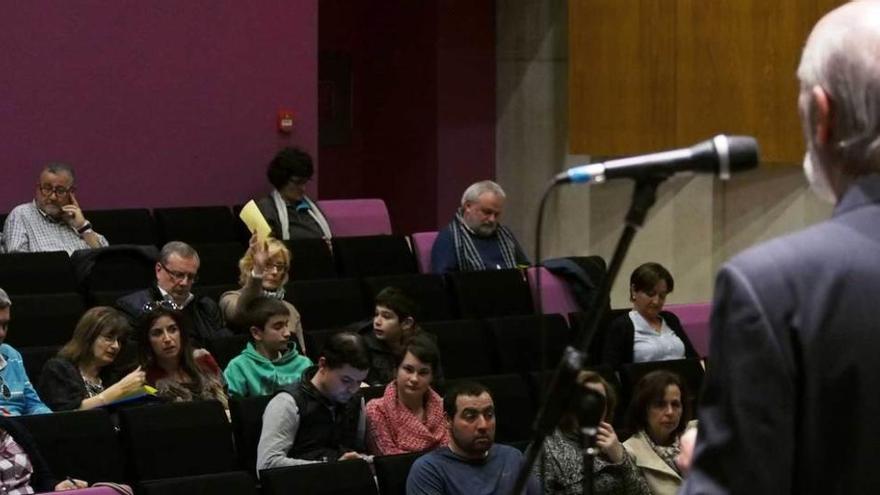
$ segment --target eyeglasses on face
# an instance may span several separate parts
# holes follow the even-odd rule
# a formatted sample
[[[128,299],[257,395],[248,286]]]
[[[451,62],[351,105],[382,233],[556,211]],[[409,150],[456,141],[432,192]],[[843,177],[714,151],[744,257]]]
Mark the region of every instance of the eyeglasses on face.
[[[271,263],[266,265],[266,271],[274,271],[280,273],[286,273],[288,269],[288,265],[285,263]]]
[[[55,192],[55,196],[61,197],[65,196],[72,192],[75,192],[75,187],[72,186],[68,188],[61,186],[52,186],[48,184],[40,184],[39,189],[43,195],[48,196]]]
[[[159,262],[159,264],[166,273],[167,273],[177,282],[183,281],[185,279],[189,279],[192,283],[196,283],[198,280],[198,273],[190,273],[172,270],[171,270],[166,266],[163,263]]]

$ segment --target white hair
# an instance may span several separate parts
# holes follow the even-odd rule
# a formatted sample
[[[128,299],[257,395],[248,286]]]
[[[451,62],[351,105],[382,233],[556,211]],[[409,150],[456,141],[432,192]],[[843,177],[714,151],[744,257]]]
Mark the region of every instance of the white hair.
[[[500,185],[490,180],[484,180],[470,185],[464,192],[461,201],[461,205],[463,206],[468,202],[473,202],[478,201],[481,195],[487,192],[491,192],[503,199],[507,196]]]
[[[12,304],[10,299],[7,293],[1,288],[0,289],[0,309],[2,309],[9,308]]]
[[[836,138],[835,147],[848,173],[856,175],[880,171],[880,55],[880,0],[863,0],[848,3],[826,15],[814,28],[805,45],[797,73],[801,86],[801,97],[799,101],[808,132],[812,130],[812,112],[809,93],[815,86],[820,86],[828,95],[833,104],[832,135]]]

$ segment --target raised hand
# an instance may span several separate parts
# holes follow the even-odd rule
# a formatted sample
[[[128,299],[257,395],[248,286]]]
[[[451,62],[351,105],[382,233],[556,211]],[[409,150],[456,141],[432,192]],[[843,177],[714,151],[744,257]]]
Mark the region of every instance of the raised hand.
[[[71,203],[62,207],[63,217],[64,221],[74,228],[78,229],[82,227],[86,222],[79,204],[73,192],[70,192],[69,195]]]
[[[253,234],[250,239],[249,244],[249,249],[251,250],[254,263],[254,273],[261,276],[265,271],[267,263],[269,258],[267,245],[265,240],[259,240],[257,234]]]
[[[597,431],[597,445],[600,449],[613,463],[617,464],[623,461],[625,453],[623,445],[620,442],[612,425],[604,421],[599,423]]]

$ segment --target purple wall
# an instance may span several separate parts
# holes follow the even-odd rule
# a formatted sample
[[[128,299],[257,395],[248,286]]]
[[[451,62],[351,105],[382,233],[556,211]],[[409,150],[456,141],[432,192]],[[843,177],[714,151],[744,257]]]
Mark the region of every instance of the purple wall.
[[[380,197],[387,202],[395,232],[402,233],[435,229],[449,221],[464,188],[472,181],[494,176],[495,89],[494,2],[476,2],[465,0],[354,2],[343,0],[322,0],[320,4],[320,51],[346,54],[351,57],[352,71],[353,129],[351,142],[343,146],[324,146],[319,151],[324,179],[320,185],[320,197],[325,198],[358,197]]]
[[[38,170],[46,161],[64,161],[77,169],[80,201],[84,208],[224,204],[238,203],[267,191],[264,166],[279,147],[295,143],[314,153],[317,148],[317,0],[269,0],[254,4],[229,0],[190,0],[183,2],[92,1],[16,2],[4,6],[0,44],[4,51],[0,61],[0,157],[4,160],[0,194],[0,212],[32,198]],[[296,130],[291,136],[280,136],[275,129],[276,111],[283,107],[297,111]]]

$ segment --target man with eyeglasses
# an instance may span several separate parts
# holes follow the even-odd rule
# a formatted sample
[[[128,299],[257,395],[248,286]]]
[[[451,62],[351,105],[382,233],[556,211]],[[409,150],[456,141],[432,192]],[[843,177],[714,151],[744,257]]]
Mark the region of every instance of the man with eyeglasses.
[[[14,416],[36,414],[44,414],[53,412],[42,401],[29,380],[24,367],[21,354],[15,349],[9,345],[4,343],[9,327],[12,303],[6,292],[0,287],[0,416]]]
[[[69,254],[76,250],[108,246],[107,240],[93,229],[91,223],[86,220],[74,194],[76,190],[74,170],[69,166],[59,163],[53,163],[46,166],[40,174],[33,201],[18,206],[11,211],[6,220],[3,232],[3,244],[6,252],[28,252],[65,251]]]
[[[181,311],[184,316],[186,329],[195,347],[204,347],[205,342],[218,337],[231,336],[231,332],[226,328],[218,304],[209,298],[192,294],[192,286],[197,281],[200,262],[197,251],[188,244],[178,241],[171,241],[163,246],[155,268],[157,282],[155,286],[120,298],[116,303],[117,307],[127,314],[134,325],[139,316],[152,306],[159,304]]]
[[[267,168],[267,178],[274,188],[271,194],[255,202],[272,229],[272,236],[280,240],[312,238],[322,238],[329,242],[331,232],[326,218],[315,202],[306,196],[306,186],[313,176],[314,169],[311,157],[306,152],[294,147],[286,147],[277,153]]]

